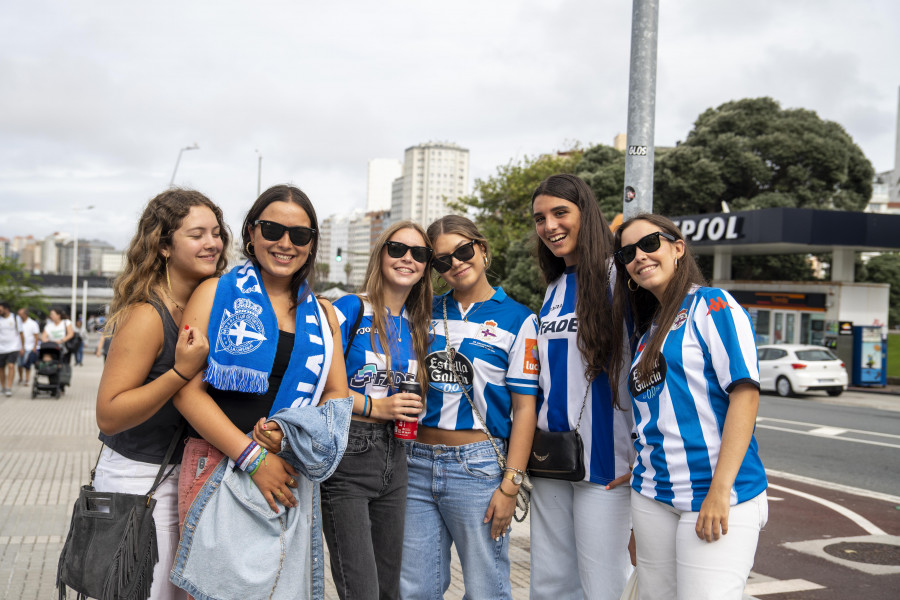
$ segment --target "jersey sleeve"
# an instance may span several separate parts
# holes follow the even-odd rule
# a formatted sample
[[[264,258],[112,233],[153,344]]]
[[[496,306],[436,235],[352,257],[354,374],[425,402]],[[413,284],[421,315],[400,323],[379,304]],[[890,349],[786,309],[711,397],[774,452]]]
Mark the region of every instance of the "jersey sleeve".
[[[540,371],[538,356],[537,329],[537,317],[531,312],[521,325],[509,353],[509,363],[506,378],[507,389],[515,393],[530,395],[537,395],[538,389],[538,378]]]
[[[749,315],[726,290],[715,288],[707,288],[700,293],[694,310],[693,323],[706,348],[710,360],[721,388],[729,393],[739,384],[749,383],[759,388],[759,379],[757,351],[752,325]]]
[[[343,348],[343,352],[346,353],[350,336],[350,330],[356,321],[359,314],[363,307],[362,302],[357,296],[350,294],[337,299],[333,304],[341,331],[341,336]]]

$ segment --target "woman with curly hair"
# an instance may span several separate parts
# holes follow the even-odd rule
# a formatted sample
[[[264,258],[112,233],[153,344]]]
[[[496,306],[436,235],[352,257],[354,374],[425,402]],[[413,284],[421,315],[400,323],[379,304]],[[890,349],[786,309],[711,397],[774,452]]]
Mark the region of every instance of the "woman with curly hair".
[[[532,497],[531,596],[535,598],[574,599],[618,599],[632,570],[627,549],[630,535],[629,489],[617,486],[628,481],[633,453],[630,442],[632,418],[629,404],[618,388],[616,349],[626,320],[612,318],[610,278],[614,272],[612,253],[613,236],[588,185],[576,176],[564,174],[551,176],[539,184],[532,197],[533,217],[538,238],[538,262],[548,287],[539,316],[540,387],[537,426],[542,431],[559,432],[577,430],[583,441],[584,479],[578,482],[535,477]]]
[[[222,272],[225,266],[223,251],[230,239],[220,208],[199,192],[172,188],[151,199],[139,220],[137,231],[126,252],[124,270],[115,281],[111,315],[104,331],[113,336],[97,395],[96,416],[103,448],[96,470],[94,486],[97,491],[145,494],[150,489],[182,418],[173,405],[172,396],[204,367],[209,343],[203,332],[194,328],[177,329],[189,297],[202,280]],[[151,599],[184,598],[183,592],[167,581],[179,537],[177,505],[177,482],[184,444],[180,440],[174,451],[168,476],[154,494],[157,503],[154,511],[159,557],[153,573]]]
[[[368,265],[362,294],[343,296],[334,304],[340,322],[349,384],[354,405],[347,450],[336,472],[322,484],[324,534],[329,547],[332,575],[340,598],[394,599],[398,597],[408,477],[403,441],[394,437],[394,421],[416,422],[423,405],[420,395],[398,391],[399,383],[409,380],[418,381],[424,390],[427,384],[421,365],[427,353],[431,318],[432,284],[427,271],[432,254],[430,243],[422,227],[411,221],[401,221],[387,228],[376,242]]]

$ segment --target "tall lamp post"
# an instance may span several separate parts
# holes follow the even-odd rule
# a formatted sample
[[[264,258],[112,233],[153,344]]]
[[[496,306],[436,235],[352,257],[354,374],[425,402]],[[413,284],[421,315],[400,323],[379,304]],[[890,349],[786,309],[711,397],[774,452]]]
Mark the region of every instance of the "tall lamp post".
[[[186,146],[180,149],[176,161],[175,166],[172,177],[170,181],[170,187],[174,186],[174,181],[180,161],[182,153],[186,151],[199,149],[199,145],[195,142],[192,146]]]
[[[258,156],[258,172],[257,193],[258,197],[261,193],[261,167],[263,156],[257,148],[255,151]]]
[[[78,220],[77,215],[79,210],[87,211],[93,209],[95,205],[89,205],[82,209],[76,206],[72,206],[75,213],[74,224],[73,249],[73,263],[72,274],[71,297],[71,312],[70,316],[74,327],[74,324],[77,319],[77,285],[78,263]]]

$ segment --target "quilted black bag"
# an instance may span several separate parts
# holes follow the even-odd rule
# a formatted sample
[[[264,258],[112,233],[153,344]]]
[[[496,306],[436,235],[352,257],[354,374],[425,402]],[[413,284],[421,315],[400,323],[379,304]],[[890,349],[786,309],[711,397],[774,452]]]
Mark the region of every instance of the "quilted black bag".
[[[154,568],[159,559],[155,524],[152,513],[156,503],[153,495],[158,487],[173,472],[164,473],[184,428],[182,423],[173,438],[151,489],[144,495],[113,492],[96,492],[92,486],[97,465],[91,471],[91,482],[83,487],[75,504],[67,538],[59,558],[56,583],[60,600],[66,598],[66,585],[77,592],[77,600],[95,598],[101,600],[146,600],[150,595]]]

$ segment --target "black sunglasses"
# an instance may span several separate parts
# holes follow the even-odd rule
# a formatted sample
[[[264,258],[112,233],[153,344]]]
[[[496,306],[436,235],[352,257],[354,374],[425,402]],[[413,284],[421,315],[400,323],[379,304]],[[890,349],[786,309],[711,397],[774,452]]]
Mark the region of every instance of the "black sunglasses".
[[[455,251],[447,255],[433,257],[432,266],[438,273],[445,273],[452,268],[452,259],[455,258],[462,262],[469,260],[474,256],[475,252],[474,245],[477,241],[473,240],[468,243],[459,246]]]
[[[409,250],[414,261],[424,264],[427,264],[433,253],[433,249],[423,246],[410,246],[400,242],[394,241],[388,241],[385,244],[389,257],[397,259],[404,257]]]
[[[615,257],[621,264],[626,265],[633,261],[636,256],[637,247],[645,253],[656,252],[661,246],[660,236],[672,242],[676,241],[675,237],[665,232],[657,231],[643,237],[635,243],[624,246],[615,252]]]
[[[288,231],[291,243],[298,246],[303,246],[309,243],[316,233],[316,230],[308,227],[300,226],[288,227],[276,222],[264,220],[257,220],[252,223],[254,227],[259,225],[261,234],[263,238],[269,241],[277,241],[281,239],[286,231]]]

